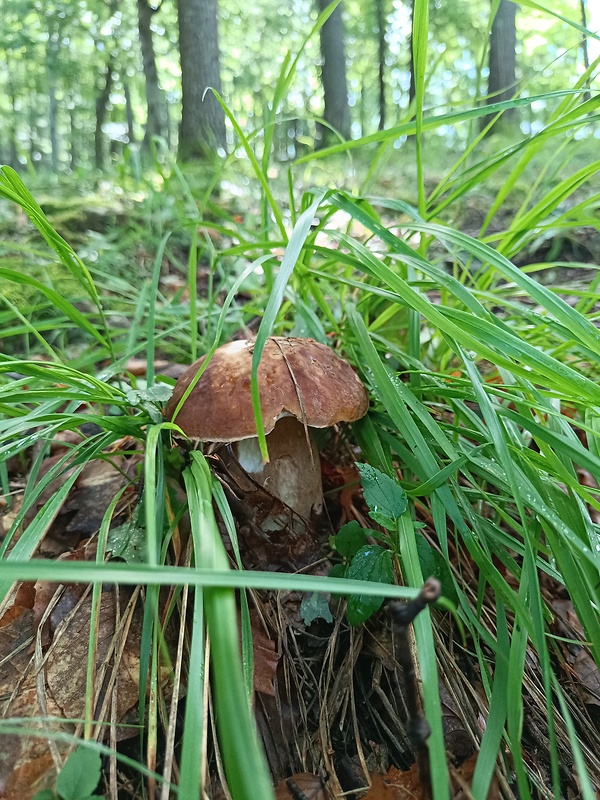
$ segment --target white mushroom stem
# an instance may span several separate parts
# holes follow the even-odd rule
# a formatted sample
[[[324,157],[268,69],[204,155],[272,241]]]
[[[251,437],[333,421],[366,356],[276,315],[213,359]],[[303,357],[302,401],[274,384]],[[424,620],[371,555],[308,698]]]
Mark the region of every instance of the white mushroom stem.
[[[288,506],[306,521],[310,522],[312,515],[320,513],[323,505],[322,486],[319,456],[311,431],[294,417],[286,416],[278,420],[272,432],[266,436],[270,460],[267,464],[263,463],[257,438],[249,438],[236,442],[233,447],[237,459],[241,467],[258,483]]]

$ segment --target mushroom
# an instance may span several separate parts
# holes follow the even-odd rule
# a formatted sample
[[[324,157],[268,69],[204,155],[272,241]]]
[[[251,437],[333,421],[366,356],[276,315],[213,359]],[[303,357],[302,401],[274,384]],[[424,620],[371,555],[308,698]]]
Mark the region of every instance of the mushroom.
[[[263,463],[258,441],[251,397],[251,373],[254,342],[250,340],[230,342],[216,350],[203,374],[183,404],[174,421],[191,440],[216,443],[229,443],[232,447],[223,456],[225,463],[232,456],[249,476],[302,519],[297,523],[302,525],[321,512],[323,503],[319,457],[311,428],[328,428],[340,422],[351,422],[363,417],[368,408],[368,396],[365,388],[351,367],[328,347],[312,339],[273,337],[267,339],[258,369],[258,382],[262,416],[270,460]],[[164,412],[170,420],[185,391],[203,363],[204,358],[200,358],[179,379]],[[282,528],[281,519],[272,519],[265,529]]]

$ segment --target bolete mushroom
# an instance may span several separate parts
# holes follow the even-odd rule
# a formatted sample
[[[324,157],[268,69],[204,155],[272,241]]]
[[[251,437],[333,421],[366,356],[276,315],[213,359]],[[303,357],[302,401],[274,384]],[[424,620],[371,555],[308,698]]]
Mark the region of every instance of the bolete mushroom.
[[[321,511],[323,501],[319,459],[311,428],[328,428],[340,422],[352,422],[362,417],[368,409],[368,396],[365,388],[349,364],[336,355],[330,348],[311,339],[278,337],[272,336],[266,342],[258,370],[258,381],[261,409],[270,460],[264,465],[260,452],[251,397],[251,371],[254,342],[250,340],[230,342],[216,350],[203,374],[185,401],[174,421],[192,441],[232,444],[230,451],[248,475],[306,522]],[[185,391],[203,363],[204,358],[200,358],[178,380],[165,412],[170,420]]]

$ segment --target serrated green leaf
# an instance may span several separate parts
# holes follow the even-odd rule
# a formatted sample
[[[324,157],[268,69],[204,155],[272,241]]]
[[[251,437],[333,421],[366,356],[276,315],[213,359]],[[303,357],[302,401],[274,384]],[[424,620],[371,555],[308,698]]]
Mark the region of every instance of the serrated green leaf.
[[[366,544],[366,539],[369,532],[362,528],[356,520],[344,524],[333,538],[333,545],[338,553],[346,558],[352,558],[358,551],[362,547]]]
[[[302,600],[300,608],[300,616],[306,625],[310,625],[315,619],[321,618],[332,624],[333,620],[326,595],[318,591],[313,593],[305,594]]]
[[[387,475],[368,464],[356,463],[363,484],[365,501],[369,507],[371,517],[385,528],[393,530],[396,526],[396,520],[405,512],[408,502],[406,494],[400,485]]]
[[[56,789],[62,800],[83,800],[89,797],[99,783],[101,772],[101,757],[96,751],[86,747],[79,747],[69,756],[57,778]]]
[[[357,552],[346,572],[346,578],[391,584],[393,580],[393,574],[391,552],[377,545],[366,545]],[[359,625],[368,619],[374,612],[380,608],[384,599],[361,595],[349,597],[347,609],[348,622],[352,625]]]

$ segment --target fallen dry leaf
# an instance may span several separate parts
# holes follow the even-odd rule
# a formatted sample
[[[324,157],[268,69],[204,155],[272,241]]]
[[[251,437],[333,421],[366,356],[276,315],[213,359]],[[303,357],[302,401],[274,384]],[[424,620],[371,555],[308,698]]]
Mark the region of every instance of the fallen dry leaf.
[[[583,646],[578,652],[572,663],[573,669],[582,684],[582,691],[584,702],[588,705],[600,706],[600,673],[597,666],[588,649]]]
[[[61,716],[60,708],[50,698],[46,698],[45,704],[41,705],[41,697],[38,693],[38,681],[31,650],[34,637],[33,611],[29,609],[0,630],[0,715],[6,718],[27,718],[47,716]],[[36,736],[5,734],[0,736],[0,800],[30,800],[36,792],[52,784],[55,776],[53,759],[49,752],[47,739]],[[27,727],[42,730],[42,723],[32,721]],[[66,730],[67,726],[53,723],[53,730]],[[56,745],[59,752],[66,750],[57,741]]]
[[[98,624],[98,633],[96,657],[96,668],[97,682],[95,719],[104,699],[113,669],[115,653],[123,649],[123,656],[119,658],[116,676],[118,683],[116,720],[121,721],[138,702],[139,651],[141,635],[142,613],[138,603],[133,614],[129,629],[118,629],[117,624],[117,594],[113,589],[102,593]],[[64,716],[72,718],[83,718],[85,713],[85,700],[88,646],[92,606],[90,594],[77,606],[79,599],[76,592],[73,598],[75,602],[73,615],[60,622],[56,628],[54,639],[48,653],[46,665],[46,676],[48,691]],[[124,615],[128,598],[122,589],[119,596],[121,614]],[[68,587],[65,596],[72,588]]]
[[[274,680],[279,661],[274,641],[268,637],[258,617],[257,613],[253,610],[250,615],[251,620],[254,660],[253,686],[255,691],[268,695],[275,696]]]
[[[371,786],[367,793],[363,796],[363,800],[404,800],[404,798],[420,798],[419,794],[404,793],[404,788],[396,784],[388,783],[381,774],[376,773],[371,776]]]
[[[303,800],[327,800],[322,781],[317,775],[310,773],[298,773],[286,779],[279,782],[275,788],[275,796],[276,800],[298,800],[299,797]]]

